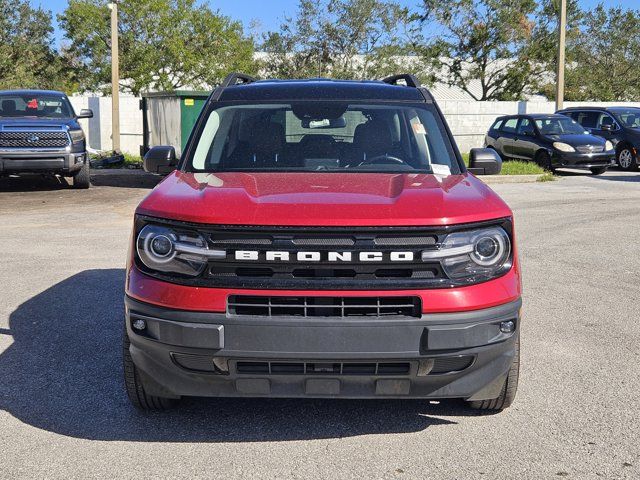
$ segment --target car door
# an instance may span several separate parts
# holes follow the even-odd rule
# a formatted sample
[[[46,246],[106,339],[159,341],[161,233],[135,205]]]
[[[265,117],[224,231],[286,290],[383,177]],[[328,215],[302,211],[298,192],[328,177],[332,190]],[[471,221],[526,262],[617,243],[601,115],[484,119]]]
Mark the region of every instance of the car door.
[[[614,145],[618,143],[619,139],[618,138],[621,129],[615,119],[609,114],[605,112],[600,112],[596,125],[596,127],[590,130],[593,135],[599,136],[611,141]]]
[[[527,160],[533,160],[538,147],[536,140],[536,131],[533,120],[527,117],[523,117],[519,120],[514,141],[513,152],[514,152],[513,156],[519,158]]]
[[[506,119],[502,126],[497,143],[500,152],[507,156],[511,157],[514,156],[514,152],[516,133],[518,122],[518,117],[511,117]]]

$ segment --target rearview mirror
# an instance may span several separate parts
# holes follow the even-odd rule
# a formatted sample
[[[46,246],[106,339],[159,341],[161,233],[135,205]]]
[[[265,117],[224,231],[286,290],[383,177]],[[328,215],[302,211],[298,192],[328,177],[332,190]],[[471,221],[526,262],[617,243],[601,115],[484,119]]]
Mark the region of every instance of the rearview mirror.
[[[143,161],[143,167],[146,172],[157,174],[167,174],[174,170],[178,162],[176,156],[175,148],[172,146],[154,146],[145,155]]]
[[[85,118],[93,118],[93,111],[90,109],[82,109],[77,117],[78,118],[80,119]]]
[[[468,171],[476,175],[495,175],[500,173],[502,166],[502,160],[495,150],[486,148],[474,148],[470,151]]]

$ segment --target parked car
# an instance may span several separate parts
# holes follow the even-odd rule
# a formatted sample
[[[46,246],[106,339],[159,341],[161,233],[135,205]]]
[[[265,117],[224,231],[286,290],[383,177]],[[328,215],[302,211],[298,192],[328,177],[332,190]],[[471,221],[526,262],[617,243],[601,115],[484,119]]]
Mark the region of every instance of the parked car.
[[[9,90],[0,92],[0,174],[20,174],[27,173],[56,174],[73,178],[73,187],[78,188],[89,188],[90,184],[89,160],[87,156],[85,136],[77,119],[88,118],[93,116],[92,110],[84,109],[77,115],[66,95],[61,92],[41,90]]]
[[[632,107],[573,107],[560,110],[558,113],[571,117],[587,130],[612,142],[616,152],[616,160],[621,169],[628,171],[638,170],[640,162],[640,108]]]
[[[474,408],[499,411],[512,403],[518,383],[521,287],[512,211],[488,186],[468,172],[433,96],[410,75],[393,76],[382,81],[345,81],[331,80],[255,81],[246,75],[232,74],[211,94],[202,111],[177,166],[137,207],[126,277],[126,314],[123,358],[126,388],[132,404],[142,409],[163,409],[182,396],[401,398],[463,398]],[[174,146],[155,146],[143,158],[146,171],[157,172],[176,166]],[[478,173],[498,173],[502,162],[494,151],[474,148],[470,153],[470,166]]]
[[[503,159],[531,160],[548,170],[554,171],[558,168],[572,168],[587,169],[596,175],[604,173],[610,165],[615,164],[615,153],[612,143],[600,137],[592,135],[577,123],[564,115],[534,114],[498,117],[485,136],[485,146],[496,150]]]

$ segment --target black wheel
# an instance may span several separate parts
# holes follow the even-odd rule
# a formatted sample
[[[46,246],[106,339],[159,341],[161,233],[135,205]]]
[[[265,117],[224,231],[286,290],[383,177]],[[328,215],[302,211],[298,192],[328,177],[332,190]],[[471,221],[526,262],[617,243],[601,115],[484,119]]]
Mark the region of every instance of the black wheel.
[[[519,336],[515,345],[515,356],[500,395],[494,399],[467,402],[470,407],[476,409],[488,411],[500,411],[509,407],[513,402],[515,398],[518,386],[520,359],[519,340]]]
[[[590,168],[591,173],[594,175],[600,175],[606,172],[608,167],[593,167],[595,168]]]
[[[552,161],[550,155],[545,151],[540,151],[536,153],[534,159],[535,163],[536,163],[543,168],[553,173],[555,169],[552,165]]]
[[[177,403],[176,399],[155,396],[147,393],[138,371],[133,361],[129,350],[130,342],[126,331],[123,338],[123,361],[125,388],[129,399],[133,406],[144,411],[159,411],[168,409],[172,407]]]
[[[624,147],[618,151],[616,160],[621,169],[627,171],[633,171],[638,169],[638,165],[637,160],[632,150],[628,147]]]
[[[73,188],[78,189],[88,189],[90,186],[90,167],[87,161],[78,172],[74,174],[73,179]]]

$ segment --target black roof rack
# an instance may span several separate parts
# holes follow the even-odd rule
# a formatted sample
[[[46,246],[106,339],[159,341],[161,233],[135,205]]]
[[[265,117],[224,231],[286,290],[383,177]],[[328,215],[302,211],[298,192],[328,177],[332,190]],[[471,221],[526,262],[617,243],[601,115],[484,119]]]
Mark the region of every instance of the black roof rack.
[[[240,84],[241,85],[252,83],[256,81],[256,79],[248,75],[241,73],[235,72],[226,76],[222,82],[220,87],[224,88]]]
[[[403,79],[407,87],[419,88],[421,85],[420,81],[413,75],[409,74],[396,74],[398,75],[393,75],[382,79],[382,82],[392,85],[402,85],[398,81]]]

